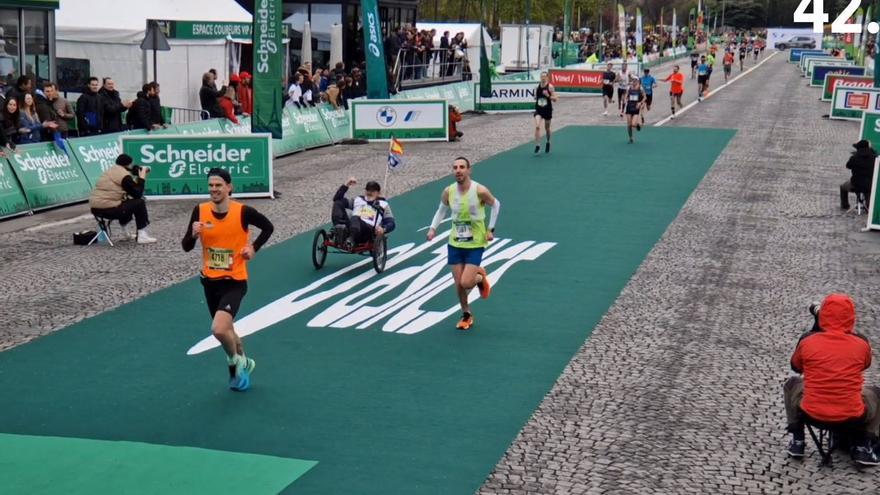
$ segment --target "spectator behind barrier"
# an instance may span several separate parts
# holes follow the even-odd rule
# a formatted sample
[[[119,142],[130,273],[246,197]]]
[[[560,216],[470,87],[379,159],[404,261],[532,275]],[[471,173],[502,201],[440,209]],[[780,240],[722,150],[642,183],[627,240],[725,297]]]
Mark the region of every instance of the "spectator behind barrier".
[[[2,113],[2,123],[4,138],[8,143],[13,143],[12,147],[19,142],[20,128],[19,124],[20,114],[18,107],[18,101],[14,98],[10,98],[6,100]]]
[[[871,365],[872,355],[871,347],[866,338],[854,331],[856,319],[854,303],[849,296],[841,294],[829,294],[819,307],[810,307],[816,319],[812,330],[801,337],[790,360],[791,368],[797,373],[804,376],[790,377],[784,385],[784,399],[789,433],[793,433],[788,452],[791,457],[804,457],[804,428],[805,416],[824,423],[856,425],[860,431],[861,438],[856,438],[852,454],[855,462],[862,465],[878,465],[878,459],[874,450],[880,430],[880,388],[864,385],[863,372]]]
[[[218,99],[218,103],[223,112],[222,116],[236,124],[240,123],[236,117],[233,99],[235,91],[231,85],[226,90],[225,94]]]
[[[116,164],[112,166],[100,176],[89,198],[89,205],[93,214],[99,217],[118,220],[129,239],[136,239],[138,244],[155,243],[156,239],[150,236],[146,230],[149,223],[149,219],[143,193],[145,184],[150,168],[134,166],[132,157],[123,153],[116,158]],[[137,229],[137,233],[133,235],[128,226],[134,216]]]
[[[133,105],[131,101],[122,101],[119,93],[115,88],[115,83],[112,78],[106,77],[103,80],[103,86],[100,90],[99,93],[103,101],[103,119],[102,132],[109,133],[120,132],[124,130],[122,114]]]
[[[253,112],[253,100],[252,77],[248,72],[242,71],[239,75],[241,79],[241,84],[238,90],[238,100],[241,105],[241,110],[244,115],[251,115]]]
[[[24,144],[39,143],[42,139],[42,133],[44,125],[38,116],[34,96],[27,92],[24,96],[24,104],[19,113],[20,138],[19,143]],[[54,129],[51,123],[46,123],[48,130]]]
[[[220,118],[223,114],[222,110],[219,106],[217,99],[224,95],[216,88],[215,79],[215,74],[209,71],[203,75],[202,84],[199,93],[201,108],[209,113],[210,118]]]
[[[151,92],[155,91],[150,84],[144,84],[141,91],[137,93],[137,97],[130,109],[127,115],[127,124],[133,129],[138,129],[151,130],[152,126],[150,122],[150,103],[148,99]]]
[[[76,110],[78,129],[80,136],[85,136],[101,134],[104,116],[103,115],[103,98],[99,95],[100,83],[97,77],[91,77],[83,94],[78,98]]]
[[[69,131],[69,125],[76,117],[76,116],[69,102],[64,98],[60,96],[56,85],[51,82],[46,82],[43,91],[46,99],[51,105],[55,115],[55,121],[57,124],[56,132],[60,133],[62,138],[67,138]]]
[[[147,94],[147,101],[149,102],[150,120],[151,128],[155,129],[168,127],[161,110],[160,91],[160,85],[155,80],[149,83],[153,90],[151,94]]]
[[[33,89],[33,81],[31,77],[26,75],[18,77],[15,86],[9,89],[6,94],[6,99],[17,99],[18,107],[21,108],[23,104],[23,99],[25,94],[32,93]]]
[[[865,140],[861,140],[853,145],[856,151],[852,153],[846,164],[846,168],[851,171],[851,179],[840,185],[841,209],[850,209],[849,200],[849,193],[865,193],[866,203],[870,200],[869,196],[873,182],[874,163],[877,156],[876,152],[871,146],[869,141]]]
[[[457,107],[450,105],[449,108],[449,141],[459,141],[462,136],[463,136],[463,132],[457,130],[457,123],[462,120],[462,115]]]

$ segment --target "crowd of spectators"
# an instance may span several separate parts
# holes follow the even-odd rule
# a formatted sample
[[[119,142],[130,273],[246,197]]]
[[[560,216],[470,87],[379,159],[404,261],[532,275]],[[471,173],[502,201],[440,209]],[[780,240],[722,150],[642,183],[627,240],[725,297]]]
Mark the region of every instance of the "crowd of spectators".
[[[452,37],[450,31],[444,31],[437,41],[437,30],[419,30],[414,27],[401,27],[398,31],[388,36],[385,41],[387,62],[389,67],[394,68],[401,72],[392,76],[402,76],[402,80],[416,80],[461,75],[463,79],[470,79],[469,66],[467,62],[467,52],[468,44],[464,32],[458,32]]]

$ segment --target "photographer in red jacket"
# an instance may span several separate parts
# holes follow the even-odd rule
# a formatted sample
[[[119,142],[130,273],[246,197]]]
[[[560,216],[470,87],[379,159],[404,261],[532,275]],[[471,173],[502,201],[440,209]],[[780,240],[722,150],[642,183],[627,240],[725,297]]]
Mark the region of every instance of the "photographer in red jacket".
[[[871,347],[866,338],[854,332],[855,320],[855,307],[851,297],[841,294],[828,295],[818,309],[810,307],[817,319],[813,329],[801,337],[791,358],[791,368],[804,377],[789,377],[784,386],[784,397],[789,431],[793,437],[789,445],[788,454],[793,457],[804,457],[804,424],[805,416],[824,423],[854,423],[861,427],[862,438],[856,439],[852,453],[853,459],[858,464],[870,466],[880,464],[874,449],[880,433],[880,389],[873,386],[864,386],[863,372],[871,365],[872,357]]]

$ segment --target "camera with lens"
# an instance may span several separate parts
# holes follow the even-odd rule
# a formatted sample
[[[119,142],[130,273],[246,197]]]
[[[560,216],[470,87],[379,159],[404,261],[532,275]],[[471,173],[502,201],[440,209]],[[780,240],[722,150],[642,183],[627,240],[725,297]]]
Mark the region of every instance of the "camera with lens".
[[[813,316],[814,320],[812,331],[820,331],[821,329],[819,326],[819,316],[821,305],[819,302],[814,302],[810,304],[808,309],[811,315]]]
[[[144,169],[147,174],[151,172],[151,167],[147,166],[143,166],[134,164],[130,167],[131,174],[135,176],[139,175],[141,170]]]

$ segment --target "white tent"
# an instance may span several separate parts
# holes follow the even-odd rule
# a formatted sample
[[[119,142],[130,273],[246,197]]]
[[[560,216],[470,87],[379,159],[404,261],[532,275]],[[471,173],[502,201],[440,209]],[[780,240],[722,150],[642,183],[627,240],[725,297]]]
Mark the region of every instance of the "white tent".
[[[450,39],[460,32],[464,33],[464,36],[468,43],[467,55],[471,72],[475,81],[479,81],[480,67],[480,40],[479,36],[481,25],[477,24],[441,23],[420,23],[415,24],[418,30],[436,30],[436,35],[434,41],[434,47],[439,49],[440,43],[440,39],[445,31],[449,31],[449,35]],[[487,30],[483,29],[483,37],[488,56],[490,56],[491,47],[493,42]]]
[[[143,52],[139,46],[145,35],[147,19],[188,21],[239,22],[252,23],[252,16],[234,0],[213,0],[209,2],[186,0],[63,0],[56,14],[56,57],[61,58],[89,59],[91,75],[98,77],[113,77],[123,99],[133,99],[144,83],[154,79],[152,60],[152,52]],[[171,51],[158,52],[158,81],[161,85],[162,105],[189,108],[200,108],[198,96],[202,74],[211,68],[216,68],[220,82],[228,79],[229,46],[233,41],[225,39],[185,40],[169,39]]]

